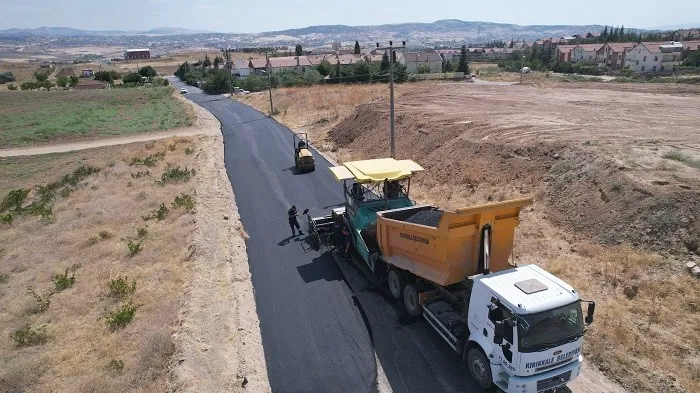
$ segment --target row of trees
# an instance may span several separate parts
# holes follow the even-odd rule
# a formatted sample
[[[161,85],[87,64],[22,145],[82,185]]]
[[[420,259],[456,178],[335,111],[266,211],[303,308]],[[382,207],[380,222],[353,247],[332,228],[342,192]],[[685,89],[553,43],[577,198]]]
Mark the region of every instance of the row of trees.
[[[460,50],[460,53],[457,64],[455,64],[445,56],[443,56],[442,71],[445,72],[463,72],[465,75],[470,73],[468,58],[467,46],[463,45]],[[420,70],[419,68],[419,73],[421,73]]]

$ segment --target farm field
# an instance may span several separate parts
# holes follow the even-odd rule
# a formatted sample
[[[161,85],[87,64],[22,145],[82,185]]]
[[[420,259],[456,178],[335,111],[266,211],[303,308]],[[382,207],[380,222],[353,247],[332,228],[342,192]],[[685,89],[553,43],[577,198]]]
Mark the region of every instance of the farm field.
[[[536,204],[524,212],[516,241],[515,256],[517,263],[537,263],[572,284],[584,297],[598,302],[597,319],[588,331],[583,353],[600,369],[631,392],[659,392],[688,393],[700,391],[700,338],[696,329],[700,282],[685,270],[686,261],[700,262],[700,174],[700,139],[696,130],[700,120],[700,86],[667,84],[566,83],[541,79],[518,85],[430,82],[398,85],[396,105],[396,157],[414,159],[427,169],[412,181],[411,191],[418,201],[453,209],[490,201],[526,196],[534,196]],[[274,89],[275,118],[299,131],[307,131],[317,147],[341,162],[389,155],[389,109],[387,85],[337,86]],[[266,113],[269,109],[267,94],[254,94],[240,99]]]
[[[0,148],[4,148],[90,139],[105,136],[115,136],[163,130],[192,125],[194,116],[190,109],[174,97],[172,88],[154,88],[58,91],[28,91],[0,92],[0,101],[4,102],[0,110]]]

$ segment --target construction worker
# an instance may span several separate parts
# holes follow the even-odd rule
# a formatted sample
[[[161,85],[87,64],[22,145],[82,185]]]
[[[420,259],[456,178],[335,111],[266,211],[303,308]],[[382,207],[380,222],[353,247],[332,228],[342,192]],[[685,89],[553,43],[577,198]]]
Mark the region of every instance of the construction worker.
[[[292,236],[296,236],[295,229],[298,230],[300,236],[304,233],[300,230],[300,226],[297,219],[298,215],[296,206],[294,205],[289,209],[288,214],[288,216],[289,224],[292,230]]]
[[[347,227],[343,225],[342,234],[342,235],[344,243],[344,252],[345,260],[348,261],[350,260],[350,248],[351,242],[350,233]]]

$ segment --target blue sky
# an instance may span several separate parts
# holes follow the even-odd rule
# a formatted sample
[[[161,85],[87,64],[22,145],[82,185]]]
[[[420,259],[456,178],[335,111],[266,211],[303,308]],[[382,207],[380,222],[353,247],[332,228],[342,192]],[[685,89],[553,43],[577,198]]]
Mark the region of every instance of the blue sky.
[[[510,0],[498,2],[459,0],[426,1],[362,0],[335,2],[327,0],[309,0],[301,2],[279,0],[245,1],[223,0],[125,0],[111,1],[89,0],[3,0],[0,29],[15,27],[62,26],[84,29],[105,30],[139,30],[165,26],[228,32],[258,32],[326,24],[369,25],[408,22],[430,22],[441,19],[476,20],[522,24],[603,24],[642,28],[700,22],[700,0],[589,0],[581,2],[542,0]]]

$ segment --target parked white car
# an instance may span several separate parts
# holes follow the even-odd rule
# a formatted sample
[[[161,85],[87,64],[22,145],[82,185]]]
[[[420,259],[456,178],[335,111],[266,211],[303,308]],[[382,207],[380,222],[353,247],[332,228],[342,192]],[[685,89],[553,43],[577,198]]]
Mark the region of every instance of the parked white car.
[[[183,87],[184,88],[180,88],[180,92],[181,94],[185,94],[189,91],[187,89]]]

